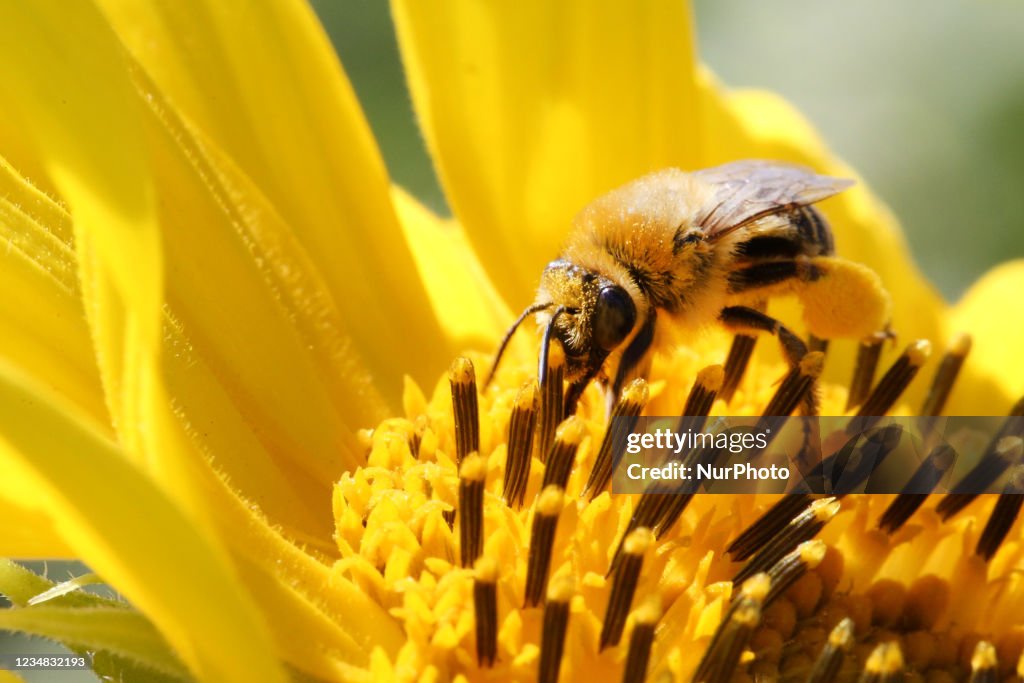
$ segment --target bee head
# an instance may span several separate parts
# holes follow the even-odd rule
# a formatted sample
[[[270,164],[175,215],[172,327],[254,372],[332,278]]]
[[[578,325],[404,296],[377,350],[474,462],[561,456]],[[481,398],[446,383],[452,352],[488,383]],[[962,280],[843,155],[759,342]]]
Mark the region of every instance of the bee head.
[[[548,265],[542,276],[537,302],[550,302],[550,308],[538,313],[538,321],[550,335],[559,340],[565,353],[569,378],[576,378],[596,372],[610,352],[620,346],[633,330],[637,319],[637,306],[631,293],[608,277],[579,266],[565,260],[556,260]]]

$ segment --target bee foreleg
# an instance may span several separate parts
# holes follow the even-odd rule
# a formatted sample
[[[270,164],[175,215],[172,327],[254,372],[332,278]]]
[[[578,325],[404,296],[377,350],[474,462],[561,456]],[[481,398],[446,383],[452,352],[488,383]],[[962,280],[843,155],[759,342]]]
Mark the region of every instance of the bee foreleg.
[[[799,337],[777,320],[764,313],[745,306],[730,306],[722,309],[719,315],[720,322],[730,330],[738,333],[755,332],[765,332],[775,335],[778,339],[789,363],[793,366],[797,365],[808,351],[806,344]]]
[[[656,322],[656,315],[654,307],[651,307],[643,325],[623,352],[616,373],[612,389],[614,400],[617,400],[632,371],[636,368],[646,356],[653,342]]]

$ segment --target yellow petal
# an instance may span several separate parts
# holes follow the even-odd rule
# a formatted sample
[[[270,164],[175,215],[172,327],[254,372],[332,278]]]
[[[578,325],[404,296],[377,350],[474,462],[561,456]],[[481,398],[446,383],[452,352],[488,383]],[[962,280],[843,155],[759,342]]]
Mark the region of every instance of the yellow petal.
[[[189,129],[155,85],[140,73],[136,79],[151,114],[147,119],[169,277],[167,292],[165,375],[188,432],[247,495],[303,537],[327,543],[330,537],[328,500],[331,484],[339,474],[363,460],[355,439],[354,426],[372,423],[386,413],[385,404],[355,349],[352,333],[358,326],[342,317],[321,275],[278,214],[260,192],[216,146]]]
[[[72,221],[62,207],[31,185],[0,157],[0,243],[6,245],[0,251],[0,290],[6,294],[0,300],[0,354],[24,368],[87,412],[100,424],[107,424],[109,420],[81,298],[76,270],[77,265],[70,235]]]
[[[289,0],[252,2],[212,0],[161,3],[156,11],[148,1],[100,1],[117,33],[167,97],[255,183],[294,234],[323,279],[343,319],[360,323],[348,329],[393,407],[400,405],[402,371],[410,369],[424,382],[448,361],[449,351],[440,344],[440,331],[417,280],[415,267],[391,205],[387,175],[372,135],[334,52],[309,6]],[[406,341],[412,338],[434,340],[413,349]]]
[[[6,496],[25,506],[40,506],[48,512],[58,533],[78,557],[83,558],[150,618],[196,675],[213,680],[279,680],[280,672],[269,645],[269,636],[259,616],[218,552],[186,516],[152,480],[130,464],[105,438],[93,431],[56,398],[6,364],[0,362],[0,414],[8,417],[0,441],[0,464],[5,474]]]
[[[972,336],[973,344],[962,371],[970,374],[971,382],[958,381],[949,400],[947,412],[954,415],[1004,415],[1012,402],[1024,394],[1024,358],[1019,351],[1019,340],[1024,339],[1024,318],[1019,313],[1021,296],[1024,291],[1024,260],[1014,260],[992,269],[973,285],[952,310],[947,329],[948,336],[964,331]]]
[[[392,192],[394,203],[432,306],[447,335],[459,349],[470,348],[490,348],[495,344],[507,327],[509,320],[514,317],[490,282],[487,274],[458,224],[453,221],[440,218],[402,189],[395,186]]]
[[[573,215],[588,201],[615,186],[650,171],[667,166],[691,167],[699,158],[694,133],[697,122],[691,24],[686,3],[669,0],[647,3],[604,4],[599,11],[590,2],[559,3],[555,12],[549,2],[479,3],[471,0],[443,1],[395,0],[393,11],[414,105],[450,203],[502,295],[516,309],[530,301],[543,265],[555,255]]]
[[[44,510],[9,499],[5,491],[0,490],[0,557],[10,557],[30,559],[69,559],[73,557],[72,551],[58,534],[57,530]]]
[[[109,408],[126,452],[153,468],[184,500],[190,500],[190,485],[185,481],[175,441],[167,428],[169,417],[156,372],[161,336],[162,264],[139,107],[117,39],[92,5],[76,5],[70,10],[65,3],[53,0],[29,5],[0,4],[0,43],[6,68],[0,103],[19,121],[73,216],[80,274]]]

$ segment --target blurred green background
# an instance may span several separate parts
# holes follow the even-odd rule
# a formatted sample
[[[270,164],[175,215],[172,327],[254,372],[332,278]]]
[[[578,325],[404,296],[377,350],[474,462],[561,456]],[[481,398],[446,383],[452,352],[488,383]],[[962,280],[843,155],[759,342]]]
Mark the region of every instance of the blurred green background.
[[[862,0],[853,4],[807,0],[698,0],[695,4],[700,55],[728,85],[771,89],[783,95],[807,116],[834,150],[853,165],[894,209],[908,235],[916,259],[948,299],[955,300],[969,284],[995,263],[1024,254],[1024,1],[1012,0],[929,2],[925,0]],[[439,210],[446,210],[410,110],[386,4],[377,0],[314,0],[314,5],[333,40],[368,115],[394,179]]]

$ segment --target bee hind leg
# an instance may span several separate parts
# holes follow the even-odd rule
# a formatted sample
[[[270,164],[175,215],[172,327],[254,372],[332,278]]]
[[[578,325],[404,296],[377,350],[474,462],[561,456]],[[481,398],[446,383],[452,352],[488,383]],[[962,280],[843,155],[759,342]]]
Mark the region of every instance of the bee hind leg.
[[[808,348],[804,341],[779,321],[763,312],[744,306],[730,306],[722,309],[719,315],[720,322],[730,330],[739,334],[745,334],[751,332],[766,332],[777,337],[788,362],[792,366],[799,364],[800,360],[807,354]]]
[[[808,352],[808,347],[803,340],[779,321],[763,312],[744,306],[730,306],[720,310],[719,319],[724,326],[739,335],[754,332],[764,332],[772,334],[778,339],[787,361],[791,367],[796,367]],[[809,390],[801,411],[806,415],[816,415],[818,409],[816,393]]]

